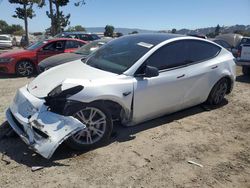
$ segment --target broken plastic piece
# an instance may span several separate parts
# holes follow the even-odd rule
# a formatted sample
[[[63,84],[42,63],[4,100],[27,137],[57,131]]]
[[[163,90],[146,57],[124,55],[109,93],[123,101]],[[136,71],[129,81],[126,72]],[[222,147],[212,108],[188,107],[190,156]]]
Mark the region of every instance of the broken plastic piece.
[[[193,164],[202,168],[203,168],[203,165],[200,164],[190,160],[189,162],[188,160],[188,163]]]

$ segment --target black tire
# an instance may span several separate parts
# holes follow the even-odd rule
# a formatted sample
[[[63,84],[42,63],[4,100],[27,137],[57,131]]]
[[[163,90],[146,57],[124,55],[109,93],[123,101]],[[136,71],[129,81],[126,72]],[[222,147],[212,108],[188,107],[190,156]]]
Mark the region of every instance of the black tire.
[[[93,149],[103,145],[110,139],[110,136],[112,132],[113,126],[112,118],[109,111],[101,105],[97,103],[98,104],[93,103],[81,108],[80,110],[74,111],[69,112],[69,113],[80,121],[86,124],[87,128],[83,130],[78,132],[70,137],[69,138],[66,142],[69,147],[76,150],[85,151]],[[90,114],[87,113],[91,110],[90,109],[96,110],[96,111],[95,115],[90,118]],[[101,120],[101,119],[105,119],[97,126],[97,123],[93,124],[91,123],[93,119],[96,122]],[[95,141],[93,143],[88,143],[88,139],[90,141],[89,136],[91,139],[91,141]],[[82,112],[84,118],[80,118]],[[95,119],[99,118],[99,117],[101,117],[102,118],[98,120]],[[92,138],[96,139],[96,141],[92,140]],[[98,135],[96,130],[98,130],[99,131]],[[99,134],[102,134],[101,137]]]
[[[242,66],[242,71],[244,75],[250,75],[250,67],[248,66]]]
[[[15,68],[17,76],[19,76],[24,77],[33,75],[35,72],[35,68],[34,64],[30,61],[28,60],[23,60],[21,61],[20,61],[17,63]]]
[[[219,105],[223,101],[226,94],[228,90],[229,85],[228,84],[228,80],[225,78],[223,78],[217,82],[212,89],[206,102],[209,105]]]

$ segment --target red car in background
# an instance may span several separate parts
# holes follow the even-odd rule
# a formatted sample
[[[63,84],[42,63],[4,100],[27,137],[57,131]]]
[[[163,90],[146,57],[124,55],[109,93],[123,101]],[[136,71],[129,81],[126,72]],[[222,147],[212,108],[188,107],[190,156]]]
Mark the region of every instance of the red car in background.
[[[72,52],[79,48],[87,43],[86,41],[76,39],[64,38],[58,38],[60,39],[55,39],[40,41],[36,43],[35,43],[23,50],[16,50],[0,54],[0,72],[5,73],[13,74],[17,74],[19,76],[29,76],[33,74],[37,71],[38,63],[44,59],[51,56],[62,53],[68,52]]]

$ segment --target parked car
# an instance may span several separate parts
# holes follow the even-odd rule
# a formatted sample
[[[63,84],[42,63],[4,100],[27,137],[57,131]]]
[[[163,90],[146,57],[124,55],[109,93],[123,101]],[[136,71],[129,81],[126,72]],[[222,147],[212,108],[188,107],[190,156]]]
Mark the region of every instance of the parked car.
[[[107,39],[102,39],[96,40],[85,45],[78,50],[72,53],[63,54],[59,54],[45,59],[41,61],[38,65],[40,73],[51,68],[68,62],[83,58],[85,58],[90,54],[101,47],[103,45],[110,41],[112,39],[105,38]]]
[[[245,41],[243,41],[242,42],[238,48],[237,61],[237,65],[242,66],[242,71],[244,75],[250,75],[250,38],[245,38],[243,40],[245,39]]]
[[[240,48],[243,44],[250,44],[250,39],[249,37],[245,37],[239,34],[236,34],[230,33],[228,34],[224,34],[218,35],[215,39],[215,40],[219,40],[227,42],[230,45],[231,49],[231,50],[233,54],[236,58],[239,56]]]
[[[0,49],[3,48],[11,48],[13,46],[11,37],[7,35],[0,35]]]
[[[113,122],[118,120],[124,125],[129,126],[133,125],[206,102],[211,105],[219,105],[223,100],[225,95],[231,92],[235,78],[235,63],[232,54],[215,43],[199,38],[170,34],[139,34],[121,37],[111,41],[83,60],[78,60],[51,69],[42,73],[26,86],[18,90],[14,100],[6,112],[7,119],[11,126],[27,145],[46,158],[50,158],[57,147],[65,140],[68,145],[74,149],[85,150],[95,148],[105,143],[110,137],[113,126]]]
[[[38,66],[37,66],[39,62],[48,57],[58,54],[68,52],[72,52],[79,48],[80,47],[86,44],[87,42],[81,40],[75,39],[54,39],[52,40],[48,40],[40,41],[34,44],[23,50],[16,50],[0,54],[0,72],[12,74],[16,74],[20,76],[29,76],[35,73],[37,69]]]
[[[69,38],[80,39],[86,41],[92,41],[100,39],[100,37],[98,35],[94,34],[90,34],[83,32],[63,32],[58,34],[54,37],[57,38]]]

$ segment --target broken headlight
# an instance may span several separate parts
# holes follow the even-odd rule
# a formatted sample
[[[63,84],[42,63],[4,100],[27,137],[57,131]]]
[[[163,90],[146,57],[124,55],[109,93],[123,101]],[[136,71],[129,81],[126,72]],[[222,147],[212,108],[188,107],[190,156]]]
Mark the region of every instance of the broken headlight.
[[[65,90],[62,90],[62,86],[61,84],[59,85],[51,91],[48,95],[49,98],[67,98],[81,91],[84,87],[79,85]]]
[[[59,95],[62,91],[62,84],[59,85],[51,91],[48,95],[48,97],[55,97]]]
[[[59,85],[51,91],[45,99],[45,105],[47,105],[48,106],[50,111],[55,112],[61,114],[62,114],[69,101],[66,99],[69,98],[71,96],[76,94],[81,91],[84,87],[79,85],[65,90],[62,90],[62,85]]]

